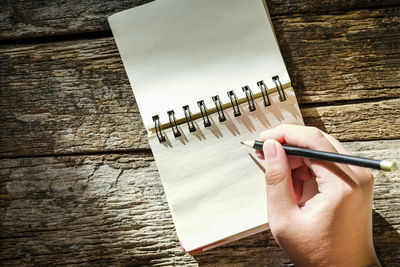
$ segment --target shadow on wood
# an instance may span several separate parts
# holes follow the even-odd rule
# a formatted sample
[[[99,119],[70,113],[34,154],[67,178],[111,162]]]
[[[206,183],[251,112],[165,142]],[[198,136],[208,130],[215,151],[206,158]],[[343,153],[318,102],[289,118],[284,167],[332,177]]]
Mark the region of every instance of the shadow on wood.
[[[199,266],[282,266],[289,265],[290,262],[274,239],[270,231],[268,231],[257,234],[231,243],[226,245],[194,256],[195,260],[197,261]]]
[[[376,211],[374,209],[373,214],[373,236],[375,248],[378,257],[380,261],[383,266],[400,266],[400,235],[398,231],[383,217]],[[391,263],[387,264],[384,263]]]

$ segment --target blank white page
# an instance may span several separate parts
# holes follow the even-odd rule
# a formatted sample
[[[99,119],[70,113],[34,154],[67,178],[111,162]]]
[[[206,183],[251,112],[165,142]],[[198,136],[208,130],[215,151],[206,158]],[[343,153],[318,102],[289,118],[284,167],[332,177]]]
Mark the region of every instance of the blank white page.
[[[241,91],[241,87],[247,85],[254,89],[257,81],[264,80],[269,88],[275,87],[270,77],[278,74],[283,85],[290,82],[290,80],[280,53],[269,18],[261,0],[159,0],[109,16],[109,22],[137,101],[146,129],[153,128],[152,115],[159,115],[162,123],[169,122],[166,111],[174,109],[178,119],[184,116],[182,106],[187,105],[193,108],[192,112],[197,113],[197,101],[203,99],[208,107],[213,105],[211,97],[219,94],[223,103],[230,102],[225,92],[235,89],[240,99],[244,96]]]

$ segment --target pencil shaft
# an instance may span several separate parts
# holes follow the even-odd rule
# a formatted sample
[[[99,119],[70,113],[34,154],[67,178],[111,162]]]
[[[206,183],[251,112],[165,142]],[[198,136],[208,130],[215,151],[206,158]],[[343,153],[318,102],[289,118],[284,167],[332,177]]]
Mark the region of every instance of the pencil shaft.
[[[381,161],[379,160],[372,159],[354,156],[340,154],[328,152],[314,150],[296,147],[283,145],[283,147],[287,155],[290,155],[303,157],[320,160],[337,162],[338,163],[342,163],[378,169],[381,169]],[[263,143],[259,141],[255,141],[253,148],[257,150],[262,150]]]

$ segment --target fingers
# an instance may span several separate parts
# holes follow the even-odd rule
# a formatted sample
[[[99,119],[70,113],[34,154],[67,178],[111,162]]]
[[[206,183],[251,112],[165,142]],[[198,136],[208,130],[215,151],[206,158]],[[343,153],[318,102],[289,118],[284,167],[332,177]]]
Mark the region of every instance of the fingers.
[[[337,153],[340,151],[349,153],[338,141],[314,127],[309,127],[294,125],[282,125],[267,131],[261,134],[262,140],[274,139],[281,143],[294,146]],[[348,165],[330,163],[318,160],[312,160],[301,158],[304,165],[311,169],[317,179],[318,187],[321,193],[325,192],[330,194],[342,190],[343,186],[352,182],[347,178],[352,176],[353,172]]]
[[[295,197],[291,174],[291,169],[285,152],[281,144],[274,140],[266,140],[263,147],[265,158],[265,171],[267,187],[268,213],[271,221],[279,221],[283,217],[287,218],[286,216],[291,212],[297,208],[296,195]]]
[[[292,177],[296,179],[300,180],[304,182],[312,178],[313,178],[313,174],[310,171],[307,166],[304,165],[300,167],[293,170],[292,171]]]
[[[296,202],[299,203],[303,195],[303,188],[304,182],[305,182],[315,177],[313,175],[310,171],[307,166],[303,165],[302,166],[292,170],[292,176],[294,191],[296,198]]]
[[[296,203],[299,203],[302,197],[303,193],[303,188],[304,182],[300,180],[296,179],[292,179],[293,183],[293,187],[295,196]]]
[[[295,169],[305,165],[302,159],[302,158],[294,156],[289,156],[291,155],[287,156],[287,157],[289,161],[289,166],[290,164],[291,169]],[[265,160],[264,153],[265,152],[256,150],[255,152],[257,157],[262,160]]]
[[[326,139],[323,133],[318,129],[314,127],[310,127],[294,125],[283,124],[275,128],[266,131],[261,134],[262,141],[269,139],[274,139],[283,144],[312,149],[317,150],[321,150],[330,152],[337,153],[337,151],[333,145]]]
[[[349,155],[351,154],[340,142],[330,135],[326,133],[321,131],[325,138],[334,146],[338,153],[343,154]]]

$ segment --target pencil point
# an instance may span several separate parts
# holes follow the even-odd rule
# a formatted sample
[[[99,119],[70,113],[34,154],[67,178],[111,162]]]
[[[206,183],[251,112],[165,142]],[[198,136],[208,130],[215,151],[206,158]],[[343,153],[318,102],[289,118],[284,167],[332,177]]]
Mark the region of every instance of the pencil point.
[[[253,148],[254,144],[254,141],[244,141],[240,142],[240,143],[251,148]]]

